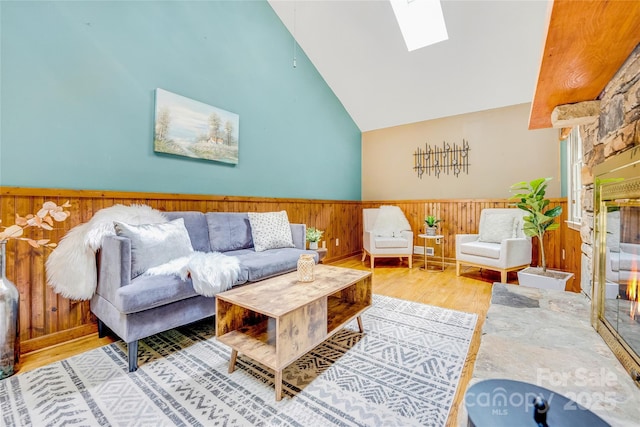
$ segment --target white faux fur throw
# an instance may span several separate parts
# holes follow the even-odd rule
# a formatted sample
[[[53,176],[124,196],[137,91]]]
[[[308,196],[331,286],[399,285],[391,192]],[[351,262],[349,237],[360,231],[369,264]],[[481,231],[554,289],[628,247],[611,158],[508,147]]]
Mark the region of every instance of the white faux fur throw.
[[[217,252],[206,253],[204,252],[193,252],[191,255],[175,259],[165,264],[148,269],[143,275],[158,275],[171,274],[179,276],[184,281],[190,274],[194,290],[199,294],[211,297],[220,292],[230,289],[237,279],[240,273],[240,264],[238,258],[230,256]]]
[[[100,210],[86,223],[74,227],[66,234],[48,257],[46,264],[47,281],[54,291],[70,299],[79,300],[88,300],[94,295],[97,284],[97,275],[95,253],[101,246],[103,238],[108,235],[115,235],[114,221],[135,225],[157,223],[163,223],[168,221],[163,213],[145,205],[116,205]]]
[[[410,231],[411,227],[402,210],[397,206],[384,205],[380,207],[372,232],[377,236],[392,237],[400,237],[402,231]]]

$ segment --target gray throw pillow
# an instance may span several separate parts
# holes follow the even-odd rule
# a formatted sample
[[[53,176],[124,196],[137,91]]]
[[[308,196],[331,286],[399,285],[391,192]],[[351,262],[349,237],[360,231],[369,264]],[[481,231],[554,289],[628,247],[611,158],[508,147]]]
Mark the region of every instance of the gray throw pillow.
[[[291,248],[295,247],[292,236],[290,225],[286,211],[278,212],[256,213],[248,213],[254,247],[256,252],[264,251],[269,249],[286,248]]]
[[[131,242],[132,261],[131,274],[132,279],[143,273],[148,269],[168,262],[174,259],[192,254],[193,248],[182,217],[166,223],[134,225],[114,221],[116,235],[128,238]]]

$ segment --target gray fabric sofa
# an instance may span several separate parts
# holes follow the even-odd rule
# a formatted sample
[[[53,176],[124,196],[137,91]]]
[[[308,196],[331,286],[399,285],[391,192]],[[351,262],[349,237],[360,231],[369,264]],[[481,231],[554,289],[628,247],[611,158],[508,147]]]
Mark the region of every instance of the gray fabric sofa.
[[[129,372],[137,370],[138,340],[171,329],[215,315],[215,297],[206,297],[196,293],[189,278],[185,281],[174,275],[147,276],[143,275],[132,278],[131,271],[132,261],[130,240],[120,236],[109,236],[104,239],[101,249],[97,254],[98,279],[96,292],[91,301],[91,310],[97,317],[100,337],[105,335],[105,325],[128,344]],[[302,224],[290,224],[295,247],[274,249],[258,252],[254,250],[248,213],[233,213],[169,212],[165,215],[170,221],[182,217],[194,250],[204,252],[216,251],[239,258],[241,270],[239,277],[234,286],[257,281],[295,270],[300,254],[313,254],[318,263],[318,252],[305,250],[306,225]]]

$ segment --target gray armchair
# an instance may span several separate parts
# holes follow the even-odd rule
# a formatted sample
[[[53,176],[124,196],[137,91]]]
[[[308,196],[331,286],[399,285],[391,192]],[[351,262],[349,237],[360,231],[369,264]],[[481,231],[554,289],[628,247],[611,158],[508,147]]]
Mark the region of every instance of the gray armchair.
[[[530,265],[532,258],[532,249],[531,238],[525,236],[523,230],[523,216],[528,213],[520,209],[498,208],[494,209],[484,209],[481,213],[478,234],[456,234],[456,275],[460,275],[462,265],[498,271],[501,273],[501,282],[506,284],[508,272],[522,269]]]
[[[384,258],[397,257],[401,259],[406,257],[408,260],[408,267],[412,269],[413,239],[413,233],[406,218],[400,209],[394,206],[383,206],[379,208],[363,209],[363,252],[362,261],[364,262],[368,254],[371,260],[371,268],[374,268],[375,262],[375,258]],[[383,218],[389,218],[391,221],[379,221]]]

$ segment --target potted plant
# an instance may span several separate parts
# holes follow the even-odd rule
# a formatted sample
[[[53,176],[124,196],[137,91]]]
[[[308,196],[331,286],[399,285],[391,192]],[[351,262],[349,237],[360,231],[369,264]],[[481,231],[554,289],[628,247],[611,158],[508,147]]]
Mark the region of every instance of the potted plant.
[[[426,234],[430,236],[435,236],[436,232],[437,224],[442,221],[441,219],[437,219],[436,217],[432,215],[428,215],[425,219],[426,229]]]
[[[306,229],[306,239],[309,243],[309,249],[313,250],[318,249],[318,242],[321,238],[324,232],[314,227],[310,227]]]
[[[558,229],[560,225],[554,220],[562,214],[562,206],[557,206],[549,209],[550,200],[545,197],[547,182],[552,178],[539,178],[529,182],[523,181],[510,186],[512,191],[520,191],[512,198],[520,200],[516,203],[517,207],[529,213],[523,217],[524,222],[523,231],[527,237],[537,237],[538,241],[540,257],[540,267],[529,267],[518,272],[519,285],[548,289],[565,290],[566,283],[574,274],[565,272],[548,270],[544,248],[544,236],[546,232]]]

